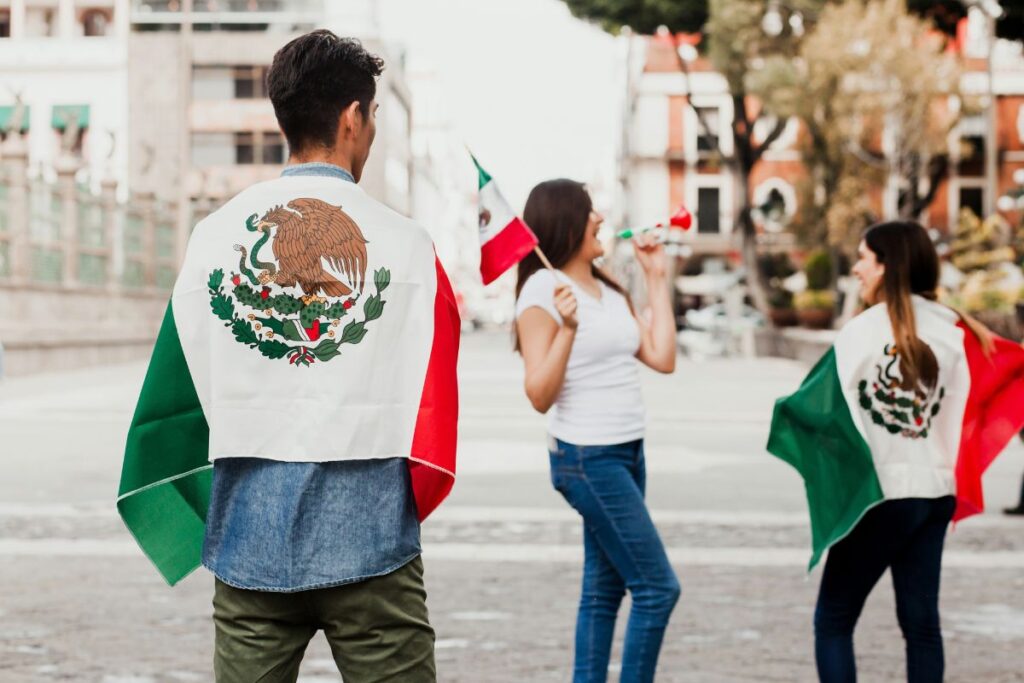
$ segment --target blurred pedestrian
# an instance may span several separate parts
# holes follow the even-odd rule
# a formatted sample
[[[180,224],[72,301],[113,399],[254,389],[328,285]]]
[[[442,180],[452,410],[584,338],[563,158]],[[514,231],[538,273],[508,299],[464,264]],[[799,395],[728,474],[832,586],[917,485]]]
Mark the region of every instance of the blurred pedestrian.
[[[1021,486],[1017,504],[1014,507],[1004,508],[1004,514],[1016,516],[1024,516],[1024,477],[1022,477]],[[1024,430],[1020,434],[1021,441],[1024,441]]]

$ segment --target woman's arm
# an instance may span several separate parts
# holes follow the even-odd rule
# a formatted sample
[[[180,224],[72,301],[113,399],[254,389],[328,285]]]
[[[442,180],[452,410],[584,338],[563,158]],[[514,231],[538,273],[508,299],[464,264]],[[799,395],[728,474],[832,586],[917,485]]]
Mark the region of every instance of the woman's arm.
[[[566,369],[577,329],[576,309],[577,303],[570,287],[561,283],[555,288],[554,301],[563,322],[561,326],[546,312],[538,307],[527,308],[516,321],[521,351],[525,366],[525,391],[532,405],[538,412],[546,413],[555,402],[564,382]]]
[[[667,280],[665,255],[663,246],[649,237],[634,240],[633,245],[636,257],[644,273],[651,315],[650,324],[637,318],[641,333],[641,344],[636,356],[640,361],[655,371],[668,374],[674,372],[676,361],[676,331],[669,287]]]

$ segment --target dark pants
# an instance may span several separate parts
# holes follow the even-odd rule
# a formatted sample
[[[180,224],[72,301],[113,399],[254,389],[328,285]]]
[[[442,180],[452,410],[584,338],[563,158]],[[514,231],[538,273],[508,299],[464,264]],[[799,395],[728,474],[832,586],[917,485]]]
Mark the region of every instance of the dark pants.
[[[815,653],[821,683],[853,683],[856,679],[853,632],[867,597],[886,569],[891,569],[896,598],[897,618],[905,640],[908,683],[941,683],[945,669],[938,606],[942,550],[946,531],[955,507],[954,496],[935,499],[902,499],[886,501],[869,511],[849,535],[830,550],[822,578],[815,616]]]
[[[436,681],[434,654],[434,633],[428,621],[421,558],[417,558],[390,574],[336,587],[289,593],[277,593],[237,589],[217,580],[215,585],[214,616],[216,631],[214,667],[217,683],[293,683],[297,679],[302,658],[308,643],[318,630],[324,630],[336,663],[346,683],[432,683]]]
[[[648,683],[653,680],[665,630],[671,613],[680,595],[680,586],[644,502],[645,466],[642,439],[629,443],[605,446],[578,446],[557,440],[557,450],[550,453],[553,485],[583,517],[584,559],[582,590],[576,627],[574,683],[603,683],[606,679],[617,613],[627,589],[631,593],[632,605],[626,631],[620,680],[624,683]]]

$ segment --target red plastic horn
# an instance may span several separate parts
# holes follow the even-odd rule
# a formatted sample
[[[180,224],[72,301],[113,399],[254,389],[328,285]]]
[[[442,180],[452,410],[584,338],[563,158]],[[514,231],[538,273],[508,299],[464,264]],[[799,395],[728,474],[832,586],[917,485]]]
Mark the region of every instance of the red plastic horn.
[[[693,220],[691,214],[684,205],[680,205],[676,212],[670,217],[670,223],[672,227],[679,228],[683,230],[687,230],[691,228]]]

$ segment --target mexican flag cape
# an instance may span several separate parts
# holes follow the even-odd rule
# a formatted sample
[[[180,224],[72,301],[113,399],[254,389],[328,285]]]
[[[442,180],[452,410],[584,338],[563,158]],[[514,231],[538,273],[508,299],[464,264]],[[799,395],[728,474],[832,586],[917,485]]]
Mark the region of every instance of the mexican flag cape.
[[[308,462],[407,457],[419,518],[424,520],[448,494],[454,481],[458,403],[456,373],[460,323],[452,290],[425,230],[367,196],[358,186],[332,177],[283,177],[248,188],[195,227],[160,331],[127,439],[117,507],[131,533],[168,582],[174,584],[199,565],[215,458],[245,457]]]
[[[493,179],[473,157],[473,161],[478,171],[479,191],[479,226],[481,246],[481,255],[480,268],[483,284],[489,284],[522,259],[539,243],[532,231],[513,211],[502,195]]]
[[[979,340],[963,323],[956,311],[917,296],[913,300],[918,335],[934,352],[939,365],[939,380],[934,390],[905,391],[901,387],[899,361],[885,304],[875,305],[849,322],[840,332],[835,344],[810,372],[797,392],[776,402],[767,449],[791,465],[803,476],[810,512],[813,550],[809,568],[813,568],[828,548],[846,536],[870,508],[887,499],[956,495],[955,521],[983,511],[982,474],[1024,424],[1024,348],[996,336],[994,349],[987,356]]]

